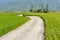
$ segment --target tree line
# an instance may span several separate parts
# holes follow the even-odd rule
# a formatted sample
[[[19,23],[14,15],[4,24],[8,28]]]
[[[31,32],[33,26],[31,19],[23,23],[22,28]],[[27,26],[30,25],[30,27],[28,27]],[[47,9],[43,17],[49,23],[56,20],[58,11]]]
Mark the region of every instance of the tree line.
[[[38,6],[40,7],[40,8],[36,10],[33,9],[33,5],[30,6],[32,7],[28,10],[31,12],[40,13],[48,13],[49,12],[48,7],[49,7],[47,3],[45,8],[43,8],[44,6],[42,4]]]

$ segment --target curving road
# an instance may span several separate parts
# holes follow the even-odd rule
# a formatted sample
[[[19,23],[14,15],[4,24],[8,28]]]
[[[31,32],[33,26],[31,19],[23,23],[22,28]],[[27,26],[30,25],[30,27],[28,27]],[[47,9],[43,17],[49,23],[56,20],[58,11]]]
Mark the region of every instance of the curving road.
[[[39,17],[33,16],[29,16],[30,18],[30,20],[20,27],[12,31],[1,37],[0,36],[0,40],[44,40],[44,24],[43,20]]]

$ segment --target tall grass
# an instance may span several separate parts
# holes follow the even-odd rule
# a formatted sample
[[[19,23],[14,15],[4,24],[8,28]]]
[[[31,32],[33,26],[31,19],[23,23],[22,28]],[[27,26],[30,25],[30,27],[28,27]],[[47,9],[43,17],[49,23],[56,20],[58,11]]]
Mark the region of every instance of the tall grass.
[[[41,16],[45,19],[46,27],[45,28],[46,40],[60,40],[60,14],[44,14],[42,15],[41,13]]]
[[[17,28],[23,24],[30,19],[27,17],[14,16],[0,16],[0,36],[1,36]]]
[[[58,11],[58,13],[53,12],[49,13],[45,14],[47,13],[26,13],[26,15],[30,15],[33,16],[31,15],[42,17],[45,21],[46,26],[45,27],[45,34],[46,40],[60,40],[60,15]]]

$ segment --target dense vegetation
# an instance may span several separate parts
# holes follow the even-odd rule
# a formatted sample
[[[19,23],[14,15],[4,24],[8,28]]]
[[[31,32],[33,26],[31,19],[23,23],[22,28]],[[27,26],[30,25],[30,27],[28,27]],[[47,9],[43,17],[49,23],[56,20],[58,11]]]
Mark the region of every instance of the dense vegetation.
[[[45,13],[26,13],[26,15],[31,15],[32,16],[33,15],[41,17],[44,19],[46,25],[45,28],[45,32],[46,40],[60,40],[60,16],[59,12],[52,12],[48,13],[47,14]]]
[[[39,5],[39,9],[36,9],[34,10],[34,6],[32,4],[30,10],[29,10],[30,12],[34,12],[34,13],[48,13],[50,11],[48,10],[49,8],[48,9],[49,5],[47,3],[46,6],[43,5],[43,4]],[[45,8],[44,8],[45,7]]]
[[[27,15],[34,16],[32,15],[37,16],[38,16],[42,18],[43,18],[44,21],[46,26],[45,27],[45,36],[46,38],[44,39],[49,40],[60,40],[60,13],[59,15],[60,12],[52,12],[45,14],[47,13],[35,13],[27,12],[23,13],[22,11],[22,14]],[[28,19],[27,17],[22,17],[16,16],[16,13],[15,16],[0,16],[0,36],[16,28],[26,22]],[[22,20],[26,19],[25,20],[25,21]],[[1,15],[1,14],[0,13],[0,15]],[[17,22],[17,20],[18,20],[18,21]],[[13,25],[12,26],[12,24],[13,24]],[[12,27],[12,28],[11,29],[11,27]]]
[[[13,16],[14,14],[11,13],[11,15],[9,14],[0,14],[0,36],[1,36],[17,28],[23,24],[27,21],[30,19],[28,17],[24,17],[18,16],[15,14],[15,16]]]

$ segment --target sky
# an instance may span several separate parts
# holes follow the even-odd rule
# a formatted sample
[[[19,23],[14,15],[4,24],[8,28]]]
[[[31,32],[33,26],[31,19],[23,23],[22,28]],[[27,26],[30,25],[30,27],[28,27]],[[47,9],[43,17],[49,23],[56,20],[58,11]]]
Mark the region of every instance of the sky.
[[[0,0],[0,11],[28,11],[30,8],[32,4],[34,7],[34,9],[38,9],[39,7],[39,5],[43,4],[45,6],[47,3],[49,6],[49,10],[60,11],[60,0]]]

